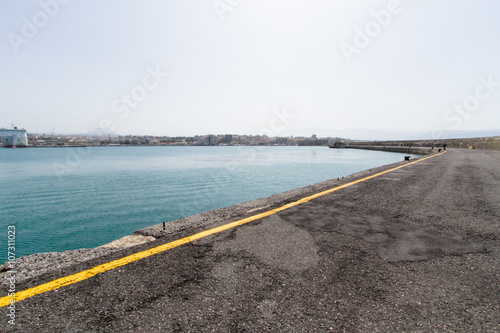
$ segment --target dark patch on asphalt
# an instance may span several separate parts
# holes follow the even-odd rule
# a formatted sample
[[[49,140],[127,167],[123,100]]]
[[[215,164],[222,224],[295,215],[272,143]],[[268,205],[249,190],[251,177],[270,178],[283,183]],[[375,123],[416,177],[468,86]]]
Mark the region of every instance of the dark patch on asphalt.
[[[389,262],[419,261],[449,255],[460,255],[468,253],[476,253],[485,251],[485,246],[464,240],[459,233],[426,226],[410,221],[402,219],[404,215],[398,214],[392,220],[380,216],[364,215],[356,215],[351,212],[347,213],[335,207],[327,207],[323,204],[310,202],[298,207],[294,207],[280,213],[281,218],[300,227],[313,232],[334,232],[359,238],[367,242],[378,244],[378,252],[382,259]]]
[[[284,221],[277,215],[272,215],[260,221],[261,223],[237,229],[235,238],[223,243],[221,242],[217,243],[216,250],[222,251],[224,249],[230,248],[245,251],[256,257],[262,262],[276,268],[291,271],[302,271],[316,266],[318,262],[319,258],[315,241],[309,232]]]

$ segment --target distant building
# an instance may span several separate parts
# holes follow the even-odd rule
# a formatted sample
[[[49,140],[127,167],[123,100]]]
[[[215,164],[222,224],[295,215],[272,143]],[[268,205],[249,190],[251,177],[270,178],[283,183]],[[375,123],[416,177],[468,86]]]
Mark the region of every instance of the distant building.
[[[199,145],[208,146],[212,146],[216,145],[216,137],[213,135],[208,135],[203,137],[203,136],[198,138],[197,144]]]
[[[212,146],[214,146],[216,143],[216,137],[213,135],[208,135],[206,139],[206,141],[207,145]]]
[[[275,137],[274,140],[275,144],[282,145],[284,145],[288,143],[288,138],[286,137]]]

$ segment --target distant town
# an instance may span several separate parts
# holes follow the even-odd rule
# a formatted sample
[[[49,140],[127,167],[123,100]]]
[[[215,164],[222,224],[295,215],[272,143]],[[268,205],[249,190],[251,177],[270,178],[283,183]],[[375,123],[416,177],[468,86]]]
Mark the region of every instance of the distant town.
[[[57,134],[53,133],[49,134],[27,133],[25,129],[0,129],[1,147],[78,147],[101,146],[328,146],[332,148],[359,148],[369,146],[379,146],[383,147],[390,146],[417,147],[440,147],[445,144],[450,148],[500,149],[500,136],[492,136],[471,138],[453,139],[394,140],[354,140],[338,137],[319,137],[314,134],[308,137],[302,136],[272,137],[265,135],[210,134],[206,135],[182,136],[128,135],[124,136],[108,134]]]
[[[179,136],[174,137],[166,136],[133,135],[121,136],[71,135],[43,134],[28,134],[29,146],[48,147],[64,147],[87,146],[127,146],[131,145],[138,146],[226,146],[249,145],[269,145],[292,146],[327,146],[339,142],[344,142],[345,139],[334,137],[320,138],[315,135],[308,137],[269,137],[265,135],[237,135],[233,134],[213,135]]]

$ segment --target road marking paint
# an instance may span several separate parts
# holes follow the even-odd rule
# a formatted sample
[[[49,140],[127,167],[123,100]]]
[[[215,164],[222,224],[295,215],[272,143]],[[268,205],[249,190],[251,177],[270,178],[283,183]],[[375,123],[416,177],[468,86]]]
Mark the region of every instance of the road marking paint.
[[[266,217],[325,195],[351,186],[382,175],[445,153],[444,152],[429,156],[373,175],[314,194],[265,212],[261,213],[242,219],[189,236],[143,251],[93,267],[93,268],[51,281],[16,293],[14,298],[16,302],[42,293],[85,280],[96,275],[133,262],[174,248],[217,233]],[[0,308],[11,304],[11,296],[0,297]]]

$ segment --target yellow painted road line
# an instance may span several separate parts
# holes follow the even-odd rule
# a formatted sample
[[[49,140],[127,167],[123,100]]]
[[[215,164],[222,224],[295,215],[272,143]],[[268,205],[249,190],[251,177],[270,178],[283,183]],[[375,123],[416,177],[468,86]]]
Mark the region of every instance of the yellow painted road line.
[[[11,300],[16,302],[42,293],[60,288],[64,286],[82,281],[96,275],[150,256],[166,251],[179,246],[247,223],[253,221],[275,214],[279,212],[333,192],[337,191],[379,176],[402,168],[445,153],[444,152],[426,157],[364,178],[317,193],[268,211],[239,220],[214,228],[177,240],[106,263],[94,267],[90,269],[57,279],[41,285],[21,291],[16,293],[14,298],[7,296],[0,298],[0,308],[11,304]]]

